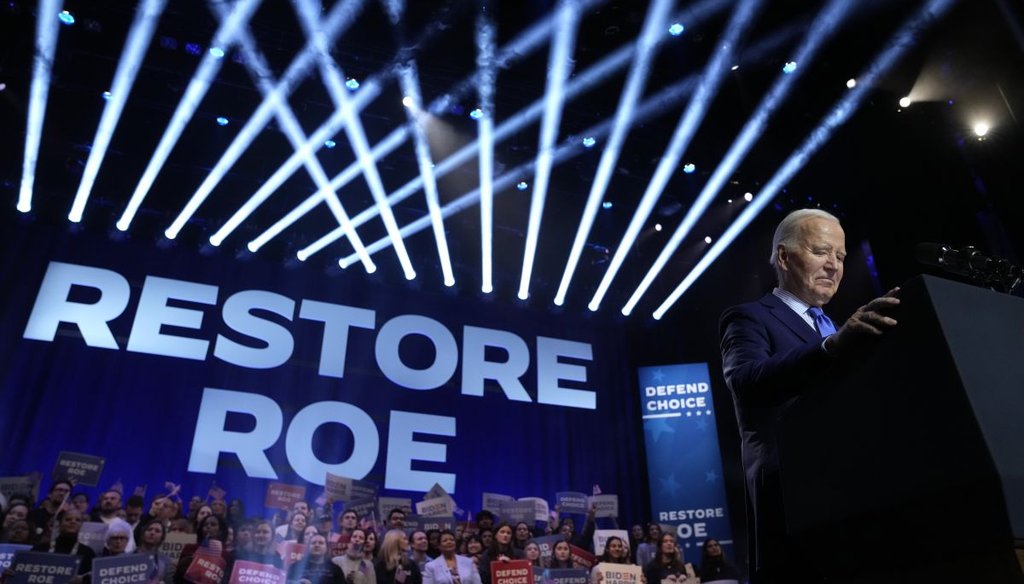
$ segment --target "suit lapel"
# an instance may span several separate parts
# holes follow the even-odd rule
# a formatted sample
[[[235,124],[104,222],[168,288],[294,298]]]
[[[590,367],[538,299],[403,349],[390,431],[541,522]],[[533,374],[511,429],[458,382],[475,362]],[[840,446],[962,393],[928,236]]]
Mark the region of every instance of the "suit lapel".
[[[770,293],[761,299],[761,303],[766,306],[771,314],[775,318],[792,331],[805,342],[812,342],[821,339],[820,335],[814,329],[779,298],[773,294]]]

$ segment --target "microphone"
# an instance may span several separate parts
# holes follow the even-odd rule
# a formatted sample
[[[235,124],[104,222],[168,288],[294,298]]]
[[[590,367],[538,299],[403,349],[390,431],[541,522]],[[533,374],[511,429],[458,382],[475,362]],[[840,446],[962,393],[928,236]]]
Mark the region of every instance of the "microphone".
[[[1024,274],[1020,268],[1003,259],[996,259],[988,257],[971,245],[958,249],[948,245],[928,242],[921,242],[916,247],[916,258],[919,263],[941,268],[950,273],[964,276],[981,285],[994,288],[1001,288],[1012,294],[1014,290],[1021,282]]]

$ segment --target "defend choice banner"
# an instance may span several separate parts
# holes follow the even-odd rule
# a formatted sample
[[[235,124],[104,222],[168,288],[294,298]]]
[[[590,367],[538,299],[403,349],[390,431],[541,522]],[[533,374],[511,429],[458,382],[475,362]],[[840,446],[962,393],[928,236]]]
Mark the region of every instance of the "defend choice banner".
[[[96,557],[93,563],[93,574],[92,581],[96,584],[140,584],[148,581],[155,571],[151,554],[123,554],[118,556],[108,557]]]
[[[638,369],[640,394],[653,518],[655,522],[675,526],[680,547],[691,548],[712,537],[729,547],[732,540],[708,367],[705,363],[644,367]]]

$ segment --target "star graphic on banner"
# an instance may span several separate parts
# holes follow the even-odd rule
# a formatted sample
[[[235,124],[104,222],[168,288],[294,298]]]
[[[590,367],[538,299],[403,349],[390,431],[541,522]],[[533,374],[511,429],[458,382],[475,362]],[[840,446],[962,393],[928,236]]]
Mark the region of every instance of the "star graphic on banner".
[[[657,369],[652,373],[652,377],[654,381],[659,382],[663,380],[665,376],[661,369]]]
[[[702,414],[702,412],[698,410],[697,412],[696,410],[696,415],[699,416],[703,415]]]
[[[706,472],[706,482],[715,483],[719,478],[718,474],[713,470]]]
[[[688,411],[687,410],[686,415],[687,417],[691,417],[692,416],[692,412]]]
[[[701,430],[705,430],[707,426],[707,422],[705,420],[701,419],[696,422],[696,424],[697,428]]]
[[[663,493],[667,492],[670,496],[674,496],[676,492],[682,486],[675,480],[674,473],[665,478],[660,478],[661,484],[661,490]]]
[[[710,416],[711,414],[712,416],[712,414],[711,410],[706,410],[706,414]]]
[[[657,442],[662,433],[673,433],[676,431],[670,426],[669,426],[666,420],[662,418],[649,421],[645,426],[645,430],[650,431],[652,440]]]

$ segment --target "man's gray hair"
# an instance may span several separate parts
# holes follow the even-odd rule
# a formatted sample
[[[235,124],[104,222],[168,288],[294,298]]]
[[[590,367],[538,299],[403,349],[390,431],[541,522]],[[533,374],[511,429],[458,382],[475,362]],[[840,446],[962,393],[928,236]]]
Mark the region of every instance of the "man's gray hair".
[[[839,219],[828,212],[818,209],[801,209],[790,212],[777,226],[773,239],[770,263],[779,274],[778,261],[778,249],[780,244],[784,245],[787,249],[796,244],[801,224],[806,220],[813,218],[825,219],[840,224]]]

